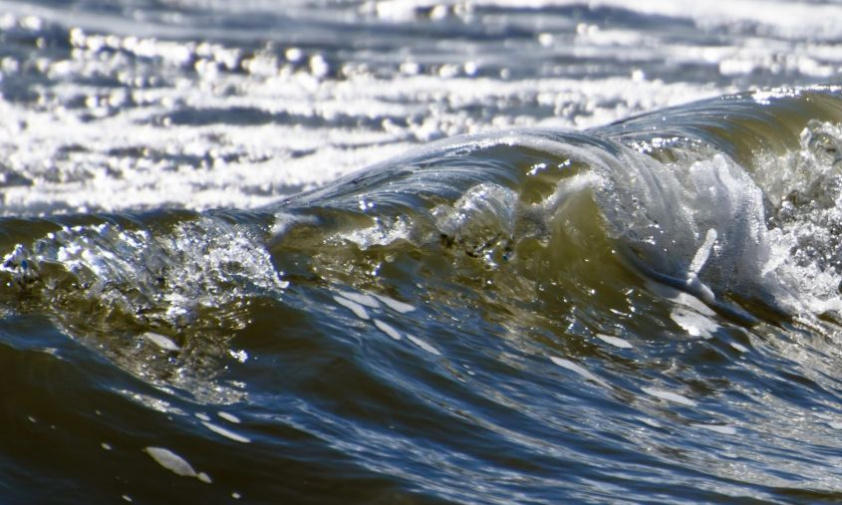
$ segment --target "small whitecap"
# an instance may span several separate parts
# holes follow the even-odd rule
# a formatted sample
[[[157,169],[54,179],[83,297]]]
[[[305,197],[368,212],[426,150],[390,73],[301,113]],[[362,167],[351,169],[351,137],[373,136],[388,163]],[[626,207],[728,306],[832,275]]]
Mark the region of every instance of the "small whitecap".
[[[842,422],[830,422],[829,421],[828,426],[835,430],[842,430]]]
[[[725,425],[706,424],[696,423],[694,426],[711,431],[722,434],[729,435],[736,435],[737,431],[736,427]]]
[[[401,336],[400,332],[390,325],[378,319],[374,319],[374,325],[379,329],[390,337],[395,340],[401,340]]]
[[[143,337],[156,345],[160,348],[164,350],[171,351],[177,351],[181,348],[172,340],[170,338],[160,334],[151,331],[143,334]]]
[[[383,295],[374,295],[385,305],[389,308],[397,312],[402,314],[414,311],[416,308],[412,305],[405,303]]]
[[[365,320],[369,320],[370,316],[364,307],[358,303],[350,300],[346,298],[338,296],[333,296],[334,301],[340,305],[350,310],[359,318]]]
[[[133,500],[129,495],[122,495],[121,499],[122,498],[125,501],[130,503],[134,501]]]
[[[217,425],[213,424],[209,422],[201,422],[205,427],[211,431],[229,439],[237,442],[244,443],[250,443],[251,439],[236,433],[232,431]]]
[[[641,390],[651,396],[664,400],[692,407],[696,407],[697,402],[679,394],[659,389],[646,387]]]
[[[588,380],[590,380],[600,385],[608,387],[608,384],[591,372],[579,365],[569,360],[553,356],[554,357],[550,357],[551,361],[556,365],[574,372]]]
[[[431,345],[425,341],[419,338],[409,334],[407,334],[407,338],[413,343],[425,351],[432,354],[437,356],[441,356],[441,352]]]
[[[232,498],[236,500],[238,500],[242,498],[242,496],[240,493],[236,492],[232,492],[231,495]]]
[[[617,337],[597,333],[596,336],[601,340],[613,346],[620,348],[628,349],[634,347],[631,343],[624,339]]]
[[[201,412],[194,414],[194,416],[203,421],[210,421],[211,419],[207,414]]]
[[[105,442],[102,442],[100,445],[103,450],[110,451],[113,449],[111,445]]]

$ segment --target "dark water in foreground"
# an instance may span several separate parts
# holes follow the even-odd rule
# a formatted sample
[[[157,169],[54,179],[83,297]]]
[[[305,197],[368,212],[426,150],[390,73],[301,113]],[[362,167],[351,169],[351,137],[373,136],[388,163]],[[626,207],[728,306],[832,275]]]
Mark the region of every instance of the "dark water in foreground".
[[[236,8],[224,2],[0,3],[2,141],[0,155],[0,503],[834,503],[842,500],[841,212],[842,89],[815,84],[836,75],[835,41],[842,32],[833,3],[691,3],[668,7],[638,3],[489,2],[388,2],[250,2]],[[663,108],[740,88],[782,86]]]

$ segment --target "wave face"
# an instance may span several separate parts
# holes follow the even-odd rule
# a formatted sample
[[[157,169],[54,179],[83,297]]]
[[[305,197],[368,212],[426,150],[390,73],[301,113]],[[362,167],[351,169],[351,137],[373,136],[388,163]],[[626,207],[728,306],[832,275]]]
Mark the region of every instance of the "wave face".
[[[57,499],[72,503],[123,500],[156,503],[245,501],[249,503],[591,503],[834,502],[842,498],[842,475],[834,455],[840,448],[840,271],[842,91],[834,87],[807,87],[727,96],[659,111],[583,131],[529,128],[440,140],[324,186],[253,210],[90,213],[0,219],[0,368],[6,373],[0,465],[9,502]]]

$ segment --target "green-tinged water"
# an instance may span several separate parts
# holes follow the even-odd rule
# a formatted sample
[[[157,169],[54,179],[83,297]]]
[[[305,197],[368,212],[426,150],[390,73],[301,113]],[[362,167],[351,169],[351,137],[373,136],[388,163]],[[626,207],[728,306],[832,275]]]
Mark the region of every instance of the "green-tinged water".
[[[590,6],[573,2],[256,2],[102,3],[0,2],[0,129],[0,340],[0,503],[511,504],[602,503],[834,503],[842,499],[842,376],[840,279],[842,91],[815,83],[834,76],[835,4],[777,2],[766,11],[702,2],[632,6],[618,0]],[[668,106],[756,85],[764,89]],[[800,26],[784,20],[812,13]]]

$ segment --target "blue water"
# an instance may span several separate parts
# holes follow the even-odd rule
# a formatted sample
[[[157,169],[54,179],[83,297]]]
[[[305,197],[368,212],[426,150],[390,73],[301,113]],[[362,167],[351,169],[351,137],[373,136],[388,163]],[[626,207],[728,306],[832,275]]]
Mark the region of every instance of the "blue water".
[[[840,350],[842,91],[836,87],[842,7],[833,2],[418,1],[124,1],[112,2],[0,2],[0,369],[0,503],[501,503],[834,503],[842,499]]]

